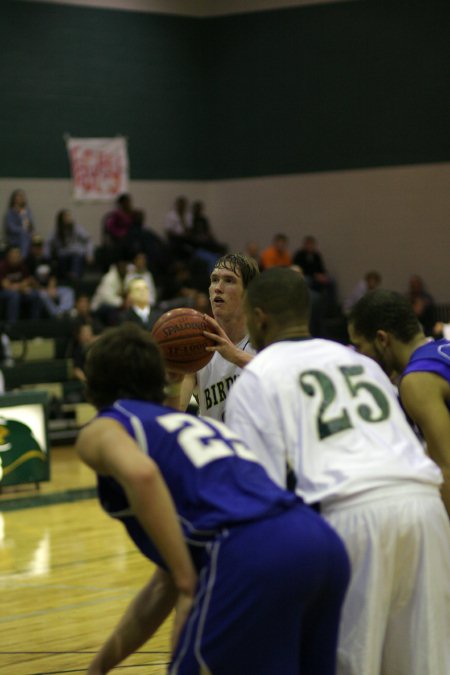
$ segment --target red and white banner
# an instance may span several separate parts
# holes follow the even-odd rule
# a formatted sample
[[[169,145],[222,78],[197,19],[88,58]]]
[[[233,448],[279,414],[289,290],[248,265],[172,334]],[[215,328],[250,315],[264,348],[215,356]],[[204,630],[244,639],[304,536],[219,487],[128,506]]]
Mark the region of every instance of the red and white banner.
[[[89,201],[96,200],[111,200],[120,194],[128,192],[128,159],[126,138],[122,137],[114,138],[68,138],[66,142],[74,185],[73,194],[75,200]]]

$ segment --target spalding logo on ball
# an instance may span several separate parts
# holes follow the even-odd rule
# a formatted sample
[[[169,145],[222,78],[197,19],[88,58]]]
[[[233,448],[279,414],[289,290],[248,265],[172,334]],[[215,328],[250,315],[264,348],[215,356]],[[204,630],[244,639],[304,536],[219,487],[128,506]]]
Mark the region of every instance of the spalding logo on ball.
[[[186,374],[193,373],[202,368],[210,361],[214,353],[204,350],[208,346],[214,346],[215,342],[203,335],[203,331],[215,332],[200,312],[190,308],[178,308],[167,312],[160,317],[152,329],[152,335],[160,347],[168,370]]]

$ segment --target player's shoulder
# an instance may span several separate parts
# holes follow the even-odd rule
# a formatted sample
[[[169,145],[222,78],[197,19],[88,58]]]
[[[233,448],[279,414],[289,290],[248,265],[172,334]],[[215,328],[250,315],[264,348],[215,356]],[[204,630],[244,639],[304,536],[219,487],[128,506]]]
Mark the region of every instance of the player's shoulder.
[[[325,356],[329,356],[337,360],[341,358],[352,358],[355,353],[352,348],[333,341],[319,338],[309,338],[305,339],[290,339],[274,342],[257,354],[258,362],[255,358],[251,363],[273,363],[287,359],[288,361],[299,358],[304,359],[319,359]]]
[[[434,373],[450,380],[450,341],[445,339],[435,341],[431,340],[417,349],[412,353],[408,363],[403,373],[403,377],[409,376],[414,373],[425,372]]]

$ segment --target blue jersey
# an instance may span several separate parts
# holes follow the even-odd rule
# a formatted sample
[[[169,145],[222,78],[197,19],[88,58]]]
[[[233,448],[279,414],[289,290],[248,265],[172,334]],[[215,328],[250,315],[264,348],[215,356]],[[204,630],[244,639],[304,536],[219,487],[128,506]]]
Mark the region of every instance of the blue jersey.
[[[173,498],[186,541],[193,552],[200,546],[213,540],[224,528],[257,520],[281,513],[298,502],[298,497],[275,486],[256,458],[234,432],[221,423],[209,418],[200,418],[151,403],[133,400],[120,400],[110,407],[102,410],[98,416],[116,419],[135,440],[141,449],[157,464]],[[131,537],[140,550],[159,565],[163,564],[157,551],[131,512],[125,492],[112,477],[98,476],[99,495],[102,506],[110,515],[123,521]]]
[[[439,339],[441,340],[431,341],[425,344],[414,351],[403,373],[403,377],[412,372],[429,372],[437,374],[450,384],[450,341],[446,339]],[[450,402],[447,402],[447,406],[450,411]]]

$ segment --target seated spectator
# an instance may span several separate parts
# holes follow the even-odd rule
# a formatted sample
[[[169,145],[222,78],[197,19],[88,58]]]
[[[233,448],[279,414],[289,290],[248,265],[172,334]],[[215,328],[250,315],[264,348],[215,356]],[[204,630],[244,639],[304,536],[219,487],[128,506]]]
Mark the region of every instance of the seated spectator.
[[[161,285],[169,267],[172,261],[172,257],[169,245],[157,232],[145,225],[145,216],[144,211],[140,210],[135,212],[137,231],[137,236],[133,241],[131,255],[140,253],[141,252],[145,253],[148,268],[154,279],[156,286]]]
[[[85,362],[88,349],[98,336],[94,333],[91,323],[75,322],[74,324],[73,335],[67,356],[73,360],[73,378],[82,382],[86,382],[86,377],[84,371]]]
[[[23,258],[27,256],[30,249],[32,235],[35,230],[33,219],[30,209],[28,208],[26,196],[23,190],[18,189],[13,191],[10,197],[9,206],[5,219],[5,240],[7,246],[18,247]]]
[[[324,262],[320,253],[317,249],[317,244],[316,239],[312,236],[306,236],[303,241],[302,247],[294,254],[293,263],[301,268],[306,282],[315,290],[320,291],[331,282],[325,268]]]
[[[97,335],[101,333],[104,328],[102,324],[92,311],[90,297],[85,293],[80,293],[75,299],[74,306],[70,313],[70,317],[74,323],[87,323],[91,325],[95,334]]]
[[[273,237],[272,244],[261,253],[260,260],[262,268],[267,269],[273,267],[290,267],[292,264],[292,258],[288,248],[288,237],[282,233],[278,233]]]
[[[55,231],[48,240],[46,248],[47,252],[51,259],[56,262],[56,273],[59,280],[65,279],[78,280],[82,277],[86,264],[92,263],[93,259],[93,245],[90,236],[82,226],[75,222],[73,216],[69,210],[64,209],[59,211],[56,217]]]
[[[186,261],[197,260],[203,265],[208,276],[215,264],[219,256],[218,251],[213,251],[211,247],[215,248],[211,236],[209,238],[209,246],[203,246],[205,239],[204,234],[197,237],[192,237],[192,214],[188,214],[188,202],[185,196],[181,196],[176,199],[173,209],[165,216],[164,228],[167,239],[172,260],[179,260]],[[205,221],[200,228],[204,230]],[[216,242],[216,248],[222,246]]]
[[[118,324],[120,320],[120,315],[125,308],[126,288],[126,282],[125,282],[129,261],[121,255],[119,250],[116,262],[112,263],[107,273],[103,275],[92,299],[91,305],[92,311],[105,326],[110,326]]]
[[[412,306],[415,314],[422,326],[426,336],[432,336],[433,330],[435,323],[435,305],[433,297],[427,291],[424,283],[422,279],[419,275],[415,274],[409,278],[408,289],[406,295]]]
[[[41,303],[36,281],[30,273],[24,261],[19,246],[10,246],[7,251],[5,256],[0,262],[0,299],[4,302],[5,310],[5,317],[8,322],[12,322],[16,321],[20,318],[22,310],[24,309],[29,319],[39,319],[41,312]]]
[[[245,254],[254,259],[257,263],[261,272],[262,270],[261,257],[259,244],[255,241],[248,241],[245,247]]]
[[[188,202],[187,198],[183,196],[176,197],[173,208],[166,214],[164,225],[164,230],[168,236],[183,236],[187,235],[189,226],[188,219]]]
[[[208,293],[204,291],[203,284],[198,281],[192,273],[187,263],[183,261],[175,261],[169,269],[165,284],[161,290],[159,309],[166,311],[172,308],[184,306],[192,307],[203,313],[210,313],[211,310],[209,300]]]
[[[336,308],[336,292],[334,280],[328,274],[321,254],[317,248],[317,242],[314,236],[309,235],[304,238],[302,246],[293,256],[293,264],[299,266],[303,273],[306,282],[309,288],[326,296],[326,301],[325,312],[330,315]]]
[[[116,208],[105,217],[104,228],[104,232],[110,242],[121,245],[128,244],[129,235],[133,228],[135,220],[135,212],[132,205],[132,199],[129,194],[125,193],[118,196],[116,200]]]
[[[310,302],[309,326],[309,330],[312,337],[326,337],[325,328],[325,316],[324,303],[322,295],[308,287]],[[299,273],[303,278],[303,271],[298,265],[291,265],[290,269]]]
[[[177,259],[184,259],[188,258],[192,255],[193,249],[190,239],[189,233],[188,212],[188,202],[187,198],[183,196],[179,196],[175,201],[173,208],[166,214],[164,225],[164,230],[170,246],[173,256]]]
[[[127,289],[127,293],[126,302],[127,308],[122,317],[122,322],[129,321],[140,324],[143,328],[150,330],[156,321],[163,312],[157,310],[153,312],[150,301],[150,290],[145,278],[136,276],[130,280]]]
[[[186,241],[193,248],[192,256],[206,263],[208,275],[212,272],[217,261],[220,256],[226,253],[227,246],[217,241],[212,232],[210,225],[209,220],[204,213],[204,206],[202,201],[195,201],[192,205],[191,213],[188,216],[188,231]]]
[[[376,270],[372,270],[367,272],[364,276],[356,285],[345,301],[343,309],[345,314],[348,314],[359,299],[363,297],[368,292],[374,290],[380,286],[382,281],[380,273]]]
[[[32,239],[31,249],[25,261],[26,266],[35,280],[40,297],[41,302],[49,317],[59,317],[67,315],[73,308],[75,299],[74,290],[70,287],[58,284],[58,279],[52,267],[50,259],[45,255],[42,237],[35,235]]]
[[[148,267],[147,262],[147,255],[143,252],[137,252],[132,261],[128,266],[125,283],[126,288],[129,288],[131,280],[135,278],[143,278],[148,286],[149,292],[150,305],[153,306],[157,303],[157,292],[153,276]]]
[[[218,242],[213,233],[208,219],[204,212],[204,203],[198,200],[192,203],[191,212],[188,217],[189,237],[192,244],[195,248],[201,248],[223,256],[227,251],[227,246]]]

